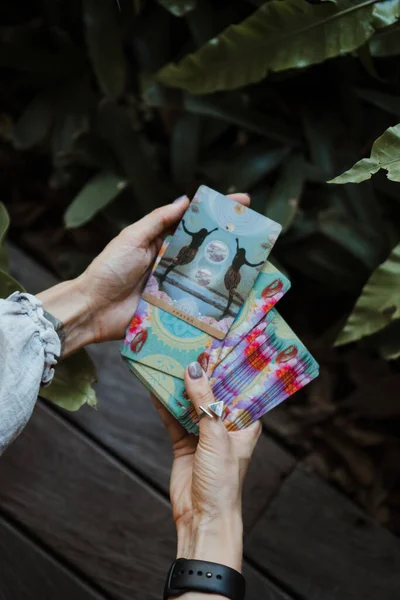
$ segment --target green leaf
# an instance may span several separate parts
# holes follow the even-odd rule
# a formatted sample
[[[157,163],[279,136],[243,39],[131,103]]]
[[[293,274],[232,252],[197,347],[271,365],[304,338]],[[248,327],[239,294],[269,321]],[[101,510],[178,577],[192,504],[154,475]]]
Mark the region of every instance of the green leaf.
[[[100,132],[109,142],[134,192],[137,201],[143,214],[147,214],[151,210],[162,204],[165,190],[161,185],[160,177],[154,167],[155,162],[149,157],[149,143],[147,138],[135,131],[132,120],[127,111],[113,103],[104,103],[99,109],[99,126]]]
[[[16,281],[12,276],[0,269],[0,298],[6,298],[16,291],[24,291],[23,286]]]
[[[371,55],[377,57],[382,57],[396,55],[400,54],[400,25],[396,24],[391,27],[389,27],[385,30],[373,36],[369,43]]]
[[[357,51],[357,55],[366,71],[372,78],[379,79],[379,76],[376,69],[370,50],[368,43],[364,43]]]
[[[191,11],[196,7],[197,1],[195,0],[157,0],[158,4],[159,4],[166,9],[172,14],[177,17],[181,17],[185,15]]]
[[[186,16],[187,23],[193,40],[197,48],[199,48],[205,43],[219,33],[224,28],[221,25],[219,17],[218,8],[211,0],[199,0],[194,10],[190,11]]]
[[[351,218],[349,214],[337,212],[333,210],[328,210],[319,212],[318,219],[318,229],[323,235],[356,259],[370,272],[378,265],[381,257],[383,238],[377,233],[356,220]]]
[[[15,126],[14,134],[15,138],[14,144],[16,148],[24,150],[31,148],[39,144],[45,139],[49,132],[52,124],[54,113],[53,109],[54,99],[50,94],[42,93],[36,96],[27,106],[17,122]]]
[[[71,203],[66,212],[64,217],[64,221],[67,228],[74,228],[82,226],[89,221],[100,211],[112,202],[127,184],[119,177],[112,173],[102,172],[93,177],[81,190]]]
[[[196,94],[210,93],[219,90],[233,89],[259,81],[271,72],[304,67],[353,51],[361,46],[380,28],[394,23],[400,14],[400,0],[388,0],[381,2],[374,0],[366,0],[355,2],[351,0],[341,0],[337,5],[330,2],[313,6],[305,0],[273,0],[266,3],[240,24],[230,26],[221,34],[207,43],[197,52],[187,56],[177,64],[168,64],[158,74],[158,80],[166,85],[185,89]]]
[[[393,360],[400,357],[400,319],[397,319],[369,339],[372,341],[374,347],[378,349],[382,357],[387,360]]]
[[[378,267],[373,273],[364,287],[356,304],[336,342],[336,346],[349,343],[370,335],[386,327],[393,321],[400,318],[400,243],[392,251],[387,260]]]
[[[5,236],[7,233],[10,222],[8,212],[5,206],[1,201],[0,203],[0,243],[1,245],[4,241]]]
[[[232,95],[224,99],[217,96],[205,97],[198,97],[185,94],[184,99],[184,106],[187,111],[220,119],[245,130],[286,144],[299,145],[299,136],[286,123],[257,110],[252,109],[245,105],[240,97]]]
[[[372,175],[376,173],[381,169],[386,169],[388,179],[395,181],[400,181],[400,124],[389,128],[373,144],[370,158],[362,159],[355,164],[351,169],[331,180],[327,183],[343,184],[348,183],[358,183],[370,179]]]
[[[326,178],[333,175],[334,171],[334,151],[335,149],[334,144],[340,125],[337,118],[329,112],[317,112],[308,107],[303,110],[303,122],[304,134],[306,138],[312,163],[321,173],[325,173]]]
[[[54,120],[51,133],[51,148],[53,156],[53,161],[56,166],[64,160],[64,156],[71,152],[75,139],[89,128],[89,119],[91,104],[91,97],[90,83],[87,77],[68,80],[55,91],[53,95],[54,115]]]
[[[97,404],[96,394],[92,386],[97,380],[97,375],[95,366],[86,351],[82,350],[70,356],[63,360],[56,366],[53,382],[47,387],[40,388],[40,396],[69,411],[76,411],[86,403],[90,406],[96,408]]]
[[[282,162],[289,152],[289,148],[285,147],[275,148],[264,142],[250,145],[233,157],[227,162],[225,151],[221,159],[212,158],[202,166],[202,171],[207,177],[216,182],[217,188],[223,193],[249,192],[270,173],[276,169]]]
[[[265,211],[266,216],[282,225],[282,234],[288,230],[297,212],[301,195],[303,189],[305,173],[304,172],[304,157],[300,154],[296,154],[289,159],[282,167],[277,181],[266,204]]]
[[[201,125],[201,120],[197,115],[187,114],[182,117],[176,124],[173,131],[171,142],[171,169],[174,182],[183,189],[187,184],[192,182],[195,178],[199,152]]]
[[[122,43],[122,36],[118,20],[118,7],[115,0],[84,0],[83,6],[86,40],[88,46],[90,58],[100,87],[104,95],[113,100],[117,99],[123,94],[125,87],[125,64]]]
[[[74,135],[72,146],[70,150],[63,153],[63,159],[66,164],[79,164],[99,170],[104,170],[115,171],[117,168],[117,163],[113,152],[106,140],[92,131],[88,132],[84,131]]]
[[[389,113],[400,117],[400,97],[381,92],[377,90],[357,89],[356,92],[359,97],[369,103]],[[400,37],[400,30],[399,35]]]
[[[287,144],[300,145],[301,141],[300,132],[294,130],[283,119],[279,120],[274,116],[270,116],[249,106],[242,94],[236,94],[222,95],[218,94],[202,97],[185,94],[166,88],[152,80],[143,91],[145,101],[148,106],[181,110],[182,104],[187,112],[217,119],[238,127],[246,131],[260,135],[269,139],[278,141]]]

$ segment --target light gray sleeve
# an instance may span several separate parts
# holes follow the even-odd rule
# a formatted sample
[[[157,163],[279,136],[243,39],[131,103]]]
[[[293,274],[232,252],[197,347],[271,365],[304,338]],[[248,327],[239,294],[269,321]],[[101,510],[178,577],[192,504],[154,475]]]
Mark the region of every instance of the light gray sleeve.
[[[29,294],[16,292],[6,300],[0,299],[0,455],[22,430],[30,418],[38,396],[40,385],[50,384],[54,374],[54,366],[60,353],[60,340],[52,324],[44,317],[41,301]]]

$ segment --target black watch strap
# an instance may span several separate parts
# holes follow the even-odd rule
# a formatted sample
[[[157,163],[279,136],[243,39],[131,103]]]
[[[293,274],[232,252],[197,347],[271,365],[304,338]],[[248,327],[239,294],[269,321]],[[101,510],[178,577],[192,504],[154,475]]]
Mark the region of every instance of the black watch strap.
[[[245,580],[241,573],[229,567],[215,563],[197,560],[188,560],[180,558],[176,560],[172,565],[169,571],[164,591],[164,600],[167,600],[174,596],[179,596],[186,592],[193,591],[203,592],[211,594],[221,595],[232,600],[244,600],[245,596],[246,585]]]

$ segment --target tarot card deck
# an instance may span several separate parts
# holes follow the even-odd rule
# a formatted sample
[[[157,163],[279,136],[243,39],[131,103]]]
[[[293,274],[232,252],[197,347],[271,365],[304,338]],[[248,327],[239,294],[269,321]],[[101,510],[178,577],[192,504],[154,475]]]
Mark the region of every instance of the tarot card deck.
[[[209,376],[216,400],[224,402],[223,422],[229,430],[243,429],[318,375],[318,364],[282,318],[274,307],[290,286],[290,281],[269,262],[265,260],[280,230],[279,225],[259,215],[256,221],[255,212],[201,185],[173,238],[166,239],[155,264],[144,293],[126,334],[121,353],[129,368],[181,423],[189,432],[198,433],[198,418],[186,394],[183,379],[186,366],[197,359]],[[248,231],[249,225],[255,232],[253,238]],[[200,231],[202,236],[194,238]]]

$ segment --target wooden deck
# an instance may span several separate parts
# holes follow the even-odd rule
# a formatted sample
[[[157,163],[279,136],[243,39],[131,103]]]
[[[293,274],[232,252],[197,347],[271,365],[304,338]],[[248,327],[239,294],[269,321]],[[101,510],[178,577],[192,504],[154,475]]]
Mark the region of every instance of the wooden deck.
[[[118,344],[111,343],[90,348],[99,369],[99,410],[84,409],[71,415],[40,400],[26,429],[0,460],[0,600],[141,600],[160,599],[167,569],[175,555],[175,535],[168,498],[168,481],[172,458],[169,442],[145,390],[128,371],[119,358]],[[244,571],[248,582],[247,600],[400,600],[400,540],[372,522],[352,503],[314,475],[309,473],[289,454],[264,432],[260,441],[248,476],[244,495],[245,547]],[[55,282],[48,273],[15,248],[10,248],[12,271],[33,294]]]

